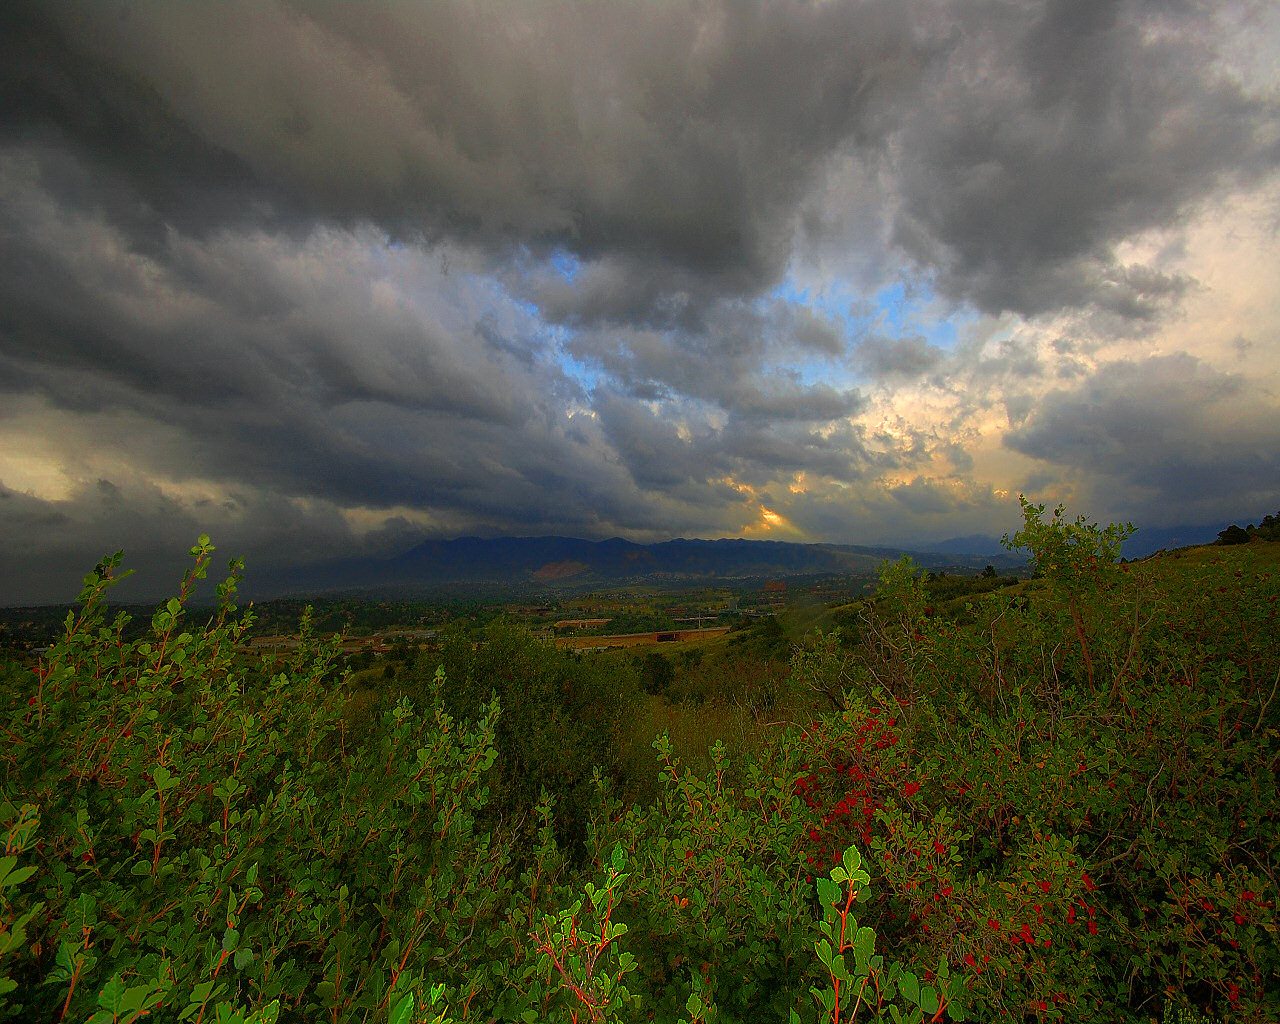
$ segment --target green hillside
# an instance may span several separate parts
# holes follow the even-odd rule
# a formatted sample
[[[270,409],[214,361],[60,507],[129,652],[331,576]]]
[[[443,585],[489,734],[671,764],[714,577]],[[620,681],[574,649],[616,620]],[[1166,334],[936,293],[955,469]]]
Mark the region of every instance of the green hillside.
[[[375,1021],[709,1021],[980,1020],[1254,1021],[1279,1019],[1280,709],[1280,545],[1258,538],[1118,564],[1123,528],[1101,528],[1024,504],[1025,527],[1015,538],[1035,560],[1033,580],[924,578],[908,560],[883,565],[874,599],[791,608],[705,643],[576,656],[501,620],[475,635],[461,625],[398,672],[344,673],[335,644],[303,634],[287,665],[255,661],[236,648],[253,618],[235,609],[235,565],[210,622],[194,621],[185,600],[212,557],[207,540],[193,549],[194,570],[137,641],[102,609],[120,559],[99,564],[57,644],[34,664],[4,664],[0,901],[0,1020]]]

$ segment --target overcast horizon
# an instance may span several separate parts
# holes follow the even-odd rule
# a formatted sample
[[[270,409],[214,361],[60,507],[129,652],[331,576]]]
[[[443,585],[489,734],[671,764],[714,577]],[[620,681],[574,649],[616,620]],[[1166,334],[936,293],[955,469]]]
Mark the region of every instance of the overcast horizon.
[[[1266,0],[666,0],[496,0],[136,3],[17,0],[0,8],[0,605],[71,600],[98,557],[122,547],[139,573],[169,577],[199,533],[258,569],[402,551],[428,537],[552,535],[641,541],[728,537],[903,547],[1018,528],[1018,494],[1097,519],[1157,528],[1259,520],[1280,508],[1280,5]]]

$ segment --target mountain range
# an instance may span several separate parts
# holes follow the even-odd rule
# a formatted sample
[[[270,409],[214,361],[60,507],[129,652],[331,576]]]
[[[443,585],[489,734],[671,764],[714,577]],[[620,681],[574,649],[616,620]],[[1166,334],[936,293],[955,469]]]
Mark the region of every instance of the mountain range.
[[[905,552],[902,548],[729,539],[715,540],[675,540],[644,545],[617,538],[597,541],[558,537],[511,538],[465,538],[426,541],[395,557],[342,559],[287,570],[258,583],[277,594],[348,593],[363,596],[402,596],[422,592],[476,592],[590,589],[603,585],[642,582],[676,584],[826,575],[873,575],[885,559],[896,559]],[[919,564],[933,571],[976,571],[990,564],[1003,573],[1025,564],[1023,559],[983,543],[978,551],[909,552]]]
[[[1026,564],[1023,555],[1007,552],[998,538],[981,534],[950,538],[916,551],[908,546],[873,546],[736,539],[702,540],[679,539],[645,545],[618,538],[597,541],[560,537],[472,537],[424,541],[397,556],[345,558],[286,569],[256,580],[255,591],[271,591],[271,596],[344,593],[369,597],[399,597],[430,593],[495,593],[593,589],[603,585],[648,582],[675,585],[819,575],[874,575],[882,561],[908,554],[929,571],[979,571],[989,564],[1004,574]],[[1220,526],[1183,526],[1161,529],[1140,529],[1123,547],[1124,556],[1137,559],[1163,549],[1214,541]]]

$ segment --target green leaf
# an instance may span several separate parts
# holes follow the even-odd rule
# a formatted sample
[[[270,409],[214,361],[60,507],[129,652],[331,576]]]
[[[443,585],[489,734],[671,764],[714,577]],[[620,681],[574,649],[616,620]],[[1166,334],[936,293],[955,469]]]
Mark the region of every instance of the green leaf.
[[[415,1010],[415,1002],[413,993],[408,993],[395,1003],[390,1013],[389,1024],[410,1024]]]
[[[239,942],[239,933],[235,928],[228,927],[225,932],[221,944],[223,951],[230,953],[235,951]]]
[[[276,1024],[279,1016],[280,1006],[278,1000],[273,1000],[272,1002],[258,1011],[249,1018],[247,1024]]]
[[[114,1016],[118,1016],[122,1008],[122,1001],[125,995],[126,987],[119,976],[115,975],[106,983],[97,998],[97,1006],[109,1012]]]
[[[9,887],[17,886],[37,871],[36,866],[29,866],[12,870],[7,870],[4,864],[0,861],[0,886]],[[3,861],[16,861],[16,858],[6,857]]]
[[[858,929],[853,941],[853,950],[856,962],[858,975],[863,976],[869,973],[870,963],[874,950],[876,934],[873,928],[864,926]]]
[[[901,975],[898,980],[899,987],[905,997],[914,1004],[919,1005],[920,992],[919,981],[915,974],[905,970]]]
[[[157,765],[152,772],[153,782],[157,791],[163,792],[180,784],[180,780],[173,777],[167,768],[162,765]]]

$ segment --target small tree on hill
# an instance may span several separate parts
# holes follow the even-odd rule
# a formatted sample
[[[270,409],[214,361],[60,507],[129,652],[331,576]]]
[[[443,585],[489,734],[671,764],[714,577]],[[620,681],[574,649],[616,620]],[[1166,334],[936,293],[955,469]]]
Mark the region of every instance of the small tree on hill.
[[[1043,520],[1047,506],[1030,503],[1022,494],[1018,496],[1025,522],[1023,529],[1012,536],[1004,535],[1001,543],[1011,551],[1025,549],[1030,552],[1035,576],[1046,580],[1052,588],[1063,592],[1067,598],[1074,631],[1079,643],[1091,689],[1094,682],[1093,664],[1082,618],[1083,596],[1097,590],[1114,575],[1123,542],[1136,531],[1132,523],[1114,524],[1101,528],[1081,514],[1072,522],[1064,518],[1065,506],[1057,505],[1049,522]]]
[[[1248,531],[1234,524],[1233,524],[1223,531],[1219,532],[1217,543],[1221,545],[1232,545],[1248,543],[1250,539],[1250,535]]]

